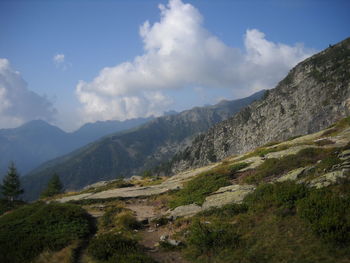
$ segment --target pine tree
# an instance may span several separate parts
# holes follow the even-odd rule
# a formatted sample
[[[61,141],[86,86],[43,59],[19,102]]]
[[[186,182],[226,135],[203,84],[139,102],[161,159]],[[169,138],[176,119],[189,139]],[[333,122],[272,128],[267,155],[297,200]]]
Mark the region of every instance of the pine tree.
[[[13,162],[11,162],[9,166],[7,175],[4,177],[3,182],[0,189],[3,196],[4,196],[11,202],[15,200],[18,196],[24,192],[23,189],[20,188],[20,184],[19,175],[15,166]]]
[[[49,197],[56,195],[62,192],[63,186],[58,175],[55,172],[51,178],[48,183],[47,187],[46,188],[41,194],[41,196],[42,198]]]

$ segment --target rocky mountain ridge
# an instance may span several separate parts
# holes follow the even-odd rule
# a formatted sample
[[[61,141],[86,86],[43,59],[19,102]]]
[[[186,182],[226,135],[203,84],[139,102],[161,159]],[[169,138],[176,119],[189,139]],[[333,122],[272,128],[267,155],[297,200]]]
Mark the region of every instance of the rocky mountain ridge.
[[[46,184],[51,175],[55,172],[61,175],[63,183],[67,189],[78,189],[92,183],[97,181],[114,179],[118,176],[130,177],[132,175],[156,165],[160,162],[171,158],[176,152],[185,148],[191,141],[194,135],[205,131],[215,124],[223,120],[228,118],[245,106],[258,99],[265,93],[261,91],[246,98],[230,101],[223,101],[216,105],[203,107],[198,107],[176,114],[172,114],[154,119],[137,128],[123,132],[110,135],[77,150],[69,154],[47,162],[42,165],[23,177],[23,184],[26,191],[25,195],[29,198],[36,198]]]
[[[350,37],[336,45],[332,46],[300,63],[290,71],[288,75],[273,89],[268,91],[262,99],[253,103],[229,119],[218,124],[205,133],[196,138],[192,145],[176,156],[172,164],[173,172],[180,171],[192,167],[202,166],[217,160],[221,160],[233,154],[240,154],[272,141],[280,141],[296,136],[303,135],[318,131],[327,127],[336,121],[350,114]]]

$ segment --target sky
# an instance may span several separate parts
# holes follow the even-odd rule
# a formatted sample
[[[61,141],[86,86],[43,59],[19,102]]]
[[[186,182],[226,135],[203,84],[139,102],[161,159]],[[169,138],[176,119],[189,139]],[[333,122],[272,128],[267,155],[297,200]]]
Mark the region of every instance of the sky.
[[[153,115],[157,117],[170,110],[179,111],[197,106],[216,103],[223,99],[233,99],[245,97],[259,90],[272,88],[299,62],[321,50],[350,36],[350,1],[343,0],[164,0],[0,0],[0,128],[12,128],[34,119],[43,119],[70,132],[85,123],[106,120],[122,120]]]

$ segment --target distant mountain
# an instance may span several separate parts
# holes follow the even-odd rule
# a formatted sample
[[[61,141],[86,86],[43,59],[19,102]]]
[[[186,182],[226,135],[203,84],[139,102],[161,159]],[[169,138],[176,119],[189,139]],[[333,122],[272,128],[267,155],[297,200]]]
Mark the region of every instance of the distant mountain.
[[[231,155],[243,153],[272,141],[282,141],[294,136],[303,135],[318,131],[327,127],[336,121],[350,115],[350,37],[336,45],[332,46],[300,63],[290,71],[288,75],[273,89],[268,91],[261,100],[255,102],[232,117],[214,126],[206,133],[196,138],[191,146],[176,155],[171,163],[173,172],[204,165],[223,159]]]
[[[139,118],[131,119],[123,121],[98,121],[94,123],[88,123],[84,125],[76,131],[70,134],[75,140],[80,141],[85,141],[80,146],[93,141],[102,137],[106,135],[130,129],[141,125],[155,118],[153,117],[149,117],[147,118]]]
[[[0,129],[0,179],[5,175],[9,161],[14,161],[20,173],[25,174],[40,164],[46,161],[70,152],[84,145],[109,134],[136,127],[154,118],[139,118],[123,121],[110,121],[90,123],[86,124],[76,131],[71,133],[67,133],[56,127],[41,120],[37,120],[31,121],[17,128],[9,129]]]
[[[198,133],[208,130],[211,126],[228,118],[244,107],[263,96],[265,91],[261,91],[247,98],[231,101],[225,101],[213,106],[203,107],[198,107],[176,114],[172,114],[154,119],[137,128],[108,136],[64,156],[48,162],[35,169],[22,179],[26,191],[25,196],[30,199],[36,198],[46,184],[51,175],[55,172],[60,175],[66,189],[78,189],[86,185],[103,180],[113,179],[119,176],[123,176],[128,177],[150,168],[171,157],[178,151],[185,148]]]

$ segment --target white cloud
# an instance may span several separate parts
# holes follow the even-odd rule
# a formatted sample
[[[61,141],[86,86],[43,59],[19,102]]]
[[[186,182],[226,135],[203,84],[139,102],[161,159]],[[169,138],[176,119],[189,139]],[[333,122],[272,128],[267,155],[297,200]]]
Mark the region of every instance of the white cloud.
[[[0,128],[8,128],[17,126],[25,122],[35,119],[42,119],[47,121],[51,121],[56,113],[56,111],[53,107],[51,102],[45,97],[39,95],[27,89],[27,84],[22,78],[19,72],[15,71],[12,69],[8,60],[0,57]]]
[[[53,61],[56,67],[63,70],[69,69],[67,68],[71,66],[72,65],[68,62],[66,62],[66,58],[64,54],[61,54],[59,53],[53,56]]]
[[[157,115],[165,111],[172,101],[164,95],[168,91],[197,87],[201,87],[205,89],[227,88],[233,91],[238,90],[244,94],[264,88],[271,88],[298,62],[312,54],[301,45],[289,46],[268,41],[263,33],[256,29],[247,30],[244,39],[245,51],[227,45],[203,27],[203,18],[197,9],[189,4],[185,4],[180,0],[170,0],[167,6],[159,5],[161,16],[160,21],[153,24],[147,21],[141,26],[139,32],[144,44],[144,54],[137,57],[132,61],[122,63],[116,66],[102,69],[97,77],[91,82],[80,81],[76,88],[76,93],[83,106],[81,110],[84,120],[89,121],[115,119],[121,120],[133,117],[146,116],[153,114]]]
[[[53,58],[53,60],[55,64],[59,64],[64,63],[65,57],[65,55],[63,54],[56,54]]]

